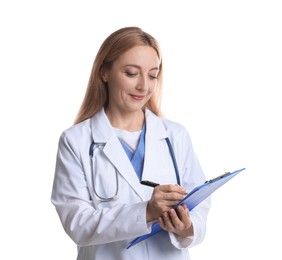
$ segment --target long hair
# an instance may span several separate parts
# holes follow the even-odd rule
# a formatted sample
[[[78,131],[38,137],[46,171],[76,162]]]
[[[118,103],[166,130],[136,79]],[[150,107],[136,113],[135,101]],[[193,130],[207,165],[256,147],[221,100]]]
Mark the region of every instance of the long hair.
[[[74,123],[76,124],[94,116],[101,108],[107,104],[108,100],[108,89],[102,78],[102,72],[104,68],[109,68],[117,58],[128,50],[136,46],[149,46],[155,49],[160,60],[160,64],[157,83],[157,86],[152,96],[145,106],[157,115],[161,115],[160,104],[161,106],[162,80],[162,62],[161,51],[158,43],[154,37],[137,27],[126,27],[118,30],[109,35],[102,44],[95,58],[84,98]]]

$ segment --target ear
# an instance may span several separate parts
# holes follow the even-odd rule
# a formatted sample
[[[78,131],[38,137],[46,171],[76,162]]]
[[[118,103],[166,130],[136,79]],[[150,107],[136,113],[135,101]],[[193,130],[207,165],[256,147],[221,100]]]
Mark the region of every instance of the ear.
[[[108,74],[106,69],[102,69],[101,74],[102,81],[106,83],[108,80]]]

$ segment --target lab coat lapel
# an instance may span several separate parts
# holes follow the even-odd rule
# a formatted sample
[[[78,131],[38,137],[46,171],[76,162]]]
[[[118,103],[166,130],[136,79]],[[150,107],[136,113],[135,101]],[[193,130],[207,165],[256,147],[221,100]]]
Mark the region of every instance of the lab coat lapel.
[[[112,136],[105,146],[103,150],[105,154],[108,158],[114,165],[118,171],[130,185],[138,194],[143,200],[144,198],[143,190],[142,188],[137,175],[120,142],[116,136],[117,135],[112,135]]]
[[[136,192],[142,200],[145,200],[144,192],[142,186],[139,181],[134,169],[125,152],[120,142],[111,126],[111,125],[103,109],[93,118],[92,125],[92,131],[93,139],[95,143],[101,143],[105,145],[103,149],[104,153],[108,159],[114,166],[117,170],[119,174],[123,176],[123,177]]]
[[[167,150],[166,142],[162,142],[168,135],[161,119],[154,114],[150,111],[146,109],[146,128],[145,151],[145,157],[143,170],[143,174],[142,178],[143,180],[158,181],[155,176],[157,170],[156,165],[160,164],[162,163],[156,160],[160,160],[159,155],[164,146]]]

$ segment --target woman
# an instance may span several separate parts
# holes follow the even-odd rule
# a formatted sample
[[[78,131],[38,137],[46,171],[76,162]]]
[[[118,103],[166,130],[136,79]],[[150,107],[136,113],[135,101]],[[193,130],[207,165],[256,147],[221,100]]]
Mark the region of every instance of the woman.
[[[52,202],[55,206],[65,231],[78,246],[78,260],[105,259],[122,259],[189,259],[188,248],[201,242],[205,234],[206,220],[210,205],[209,200],[203,202],[190,212],[184,204],[175,210],[171,208],[183,199],[185,190],[189,191],[206,180],[192,147],[189,135],[182,125],[162,118],[160,110],[160,96],[162,88],[162,60],[159,45],[152,36],[135,27],[127,27],[116,31],[105,40],[96,56],[84,99],[74,125],[62,134],[59,143],[52,196]],[[127,249],[128,244],[136,237],[150,233],[153,221],[157,221],[166,232],[161,232]],[[142,185],[140,181],[145,179],[162,184],[154,188]],[[174,155],[176,159],[176,166],[173,160]],[[179,173],[175,170],[177,166]]]

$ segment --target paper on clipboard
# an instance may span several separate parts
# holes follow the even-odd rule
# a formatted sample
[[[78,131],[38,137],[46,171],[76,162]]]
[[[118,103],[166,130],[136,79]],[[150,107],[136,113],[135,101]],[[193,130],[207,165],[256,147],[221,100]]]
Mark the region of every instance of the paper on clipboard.
[[[233,172],[229,172],[219,176],[211,180],[207,181],[203,184],[193,189],[182,201],[178,203],[175,207],[177,207],[177,206],[185,203],[190,211],[208,197],[216,190],[219,188],[242,171],[246,169],[244,168],[241,169]],[[128,245],[127,249],[148,238],[152,236],[161,231],[164,231],[160,226],[158,222],[155,222],[152,226],[152,228],[151,233],[141,236],[140,236],[135,239]]]

